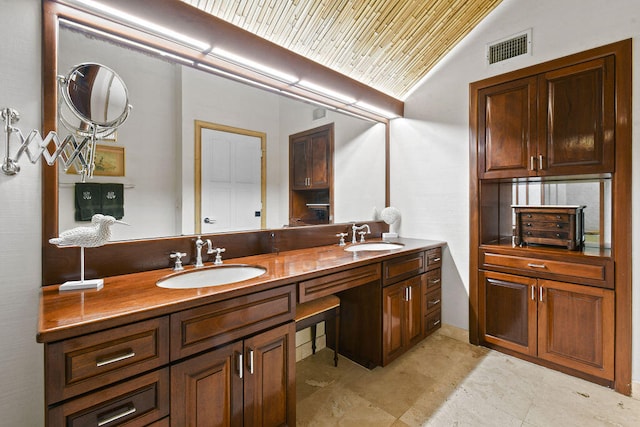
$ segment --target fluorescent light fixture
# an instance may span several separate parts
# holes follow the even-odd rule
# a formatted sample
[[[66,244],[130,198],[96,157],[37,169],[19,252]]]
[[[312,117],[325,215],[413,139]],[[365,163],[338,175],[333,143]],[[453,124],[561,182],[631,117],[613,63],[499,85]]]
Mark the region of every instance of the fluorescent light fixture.
[[[299,79],[292,75],[264,65],[249,59],[224,50],[219,48],[214,48],[211,53],[211,54],[233,62],[237,64],[251,69],[286,82],[292,84],[298,81]]]
[[[342,109],[338,109],[337,111],[343,114],[349,115],[356,118],[368,121],[375,123],[380,123],[380,121],[372,119],[372,118],[350,111]]]
[[[381,115],[387,118],[387,119],[391,119],[401,117],[397,114],[380,108],[373,105],[362,102],[355,102],[355,106],[373,113]]]
[[[347,104],[353,104],[357,100],[349,96],[332,90],[321,86],[311,82],[304,80],[300,80],[296,85],[303,87],[319,94],[327,96],[336,100],[342,101]]]
[[[146,29],[157,35],[163,36],[182,43],[188,46],[196,49],[202,52],[209,51],[211,48],[210,44],[193,38],[177,32],[171,29],[132,15],[106,5],[102,3],[91,0],[68,0],[69,3],[82,5],[104,16],[108,16],[113,19],[120,22],[124,21]]]
[[[127,39],[118,36],[101,30],[61,18],[60,20],[63,24],[65,26],[77,29],[95,34],[109,39],[154,53],[160,56],[170,58],[184,63],[189,65],[193,65],[194,61],[152,47]]]
[[[228,77],[235,80],[239,81],[261,88],[274,92],[281,92],[280,89],[275,88],[243,77],[224,71],[202,63],[198,63],[197,66],[202,69],[207,70],[216,74]]]

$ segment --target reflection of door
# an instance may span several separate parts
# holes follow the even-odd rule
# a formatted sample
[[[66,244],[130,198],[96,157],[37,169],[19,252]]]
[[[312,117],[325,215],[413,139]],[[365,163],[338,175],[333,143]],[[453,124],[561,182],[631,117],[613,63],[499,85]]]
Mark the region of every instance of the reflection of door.
[[[201,210],[200,220],[202,233],[209,233],[257,229],[261,228],[262,197],[261,192],[261,163],[262,141],[260,137],[204,128],[201,131]]]

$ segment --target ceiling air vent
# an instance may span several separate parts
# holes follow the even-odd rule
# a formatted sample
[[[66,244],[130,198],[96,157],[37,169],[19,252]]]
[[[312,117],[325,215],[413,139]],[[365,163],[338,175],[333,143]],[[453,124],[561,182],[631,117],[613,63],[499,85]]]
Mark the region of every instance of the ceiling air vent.
[[[491,43],[487,45],[487,60],[489,65],[509,59],[522,55],[531,53],[531,28],[529,30],[507,38]]]

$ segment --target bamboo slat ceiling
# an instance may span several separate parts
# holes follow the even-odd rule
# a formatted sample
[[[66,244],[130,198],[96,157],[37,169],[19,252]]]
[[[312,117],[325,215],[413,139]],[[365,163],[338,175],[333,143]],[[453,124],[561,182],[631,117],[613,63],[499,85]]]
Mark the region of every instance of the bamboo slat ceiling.
[[[245,30],[326,66],[398,99],[402,99],[427,73],[442,58],[490,12],[499,4],[502,0],[181,0]]]

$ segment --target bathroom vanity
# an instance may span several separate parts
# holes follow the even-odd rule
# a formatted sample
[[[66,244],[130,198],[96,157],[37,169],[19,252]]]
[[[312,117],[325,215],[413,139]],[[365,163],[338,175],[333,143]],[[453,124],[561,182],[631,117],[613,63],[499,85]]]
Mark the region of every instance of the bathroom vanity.
[[[387,364],[440,326],[440,271],[443,242],[398,238],[401,248],[390,250],[349,252],[336,244],[225,260],[225,265],[244,264],[267,269],[263,275],[240,282],[194,289],[165,289],[155,285],[158,280],[173,273],[169,268],[105,278],[104,288],[99,291],[58,292],[58,285],[43,287],[37,340],[45,344],[46,418],[48,426],[77,425],[115,425],[125,422],[129,425],[194,425],[198,416],[222,424],[245,425],[295,425],[295,304],[331,294],[340,295],[342,305],[341,352],[370,367]]]

